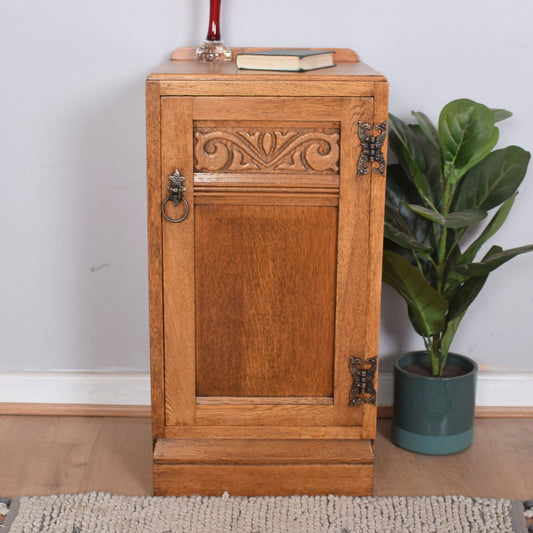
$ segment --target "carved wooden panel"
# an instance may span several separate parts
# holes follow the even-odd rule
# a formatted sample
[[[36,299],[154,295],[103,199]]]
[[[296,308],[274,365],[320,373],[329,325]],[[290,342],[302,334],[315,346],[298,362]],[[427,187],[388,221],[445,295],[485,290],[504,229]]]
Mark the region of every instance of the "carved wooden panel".
[[[254,172],[273,173],[277,172],[335,174],[339,173],[339,128],[253,127],[194,127],[194,167],[196,172]]]

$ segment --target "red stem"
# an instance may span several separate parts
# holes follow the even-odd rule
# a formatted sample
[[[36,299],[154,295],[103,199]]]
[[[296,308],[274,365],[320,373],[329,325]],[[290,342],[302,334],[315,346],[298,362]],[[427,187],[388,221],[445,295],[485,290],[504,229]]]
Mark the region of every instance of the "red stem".
[[[220,41],[220,10],[221,0],[210,0],[210,7],[209,24],[208,31],[206,39],[210,41]]]

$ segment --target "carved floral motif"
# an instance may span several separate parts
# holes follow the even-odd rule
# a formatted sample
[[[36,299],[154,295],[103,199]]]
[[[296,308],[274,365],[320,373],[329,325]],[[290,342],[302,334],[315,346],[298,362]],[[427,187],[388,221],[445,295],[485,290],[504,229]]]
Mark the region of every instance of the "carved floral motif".
[[[339,130],[335,128],[316,129],[312,128],[242,128],[231,127],[222,129],[199,127],[194,129],[194,144],[195,172],[310,172],[335,174],[339,172]]]

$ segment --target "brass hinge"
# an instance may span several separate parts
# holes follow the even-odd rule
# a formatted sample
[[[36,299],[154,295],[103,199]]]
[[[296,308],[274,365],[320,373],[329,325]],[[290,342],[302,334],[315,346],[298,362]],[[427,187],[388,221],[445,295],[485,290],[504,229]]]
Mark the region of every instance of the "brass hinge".
[[[358,357],[350,356],[350,370],[352,375],[353,381],[350,393],[349,404],[351,406],[359,405],[363,401],[369,404],[376,405],[376,391],[373,382],[377,366],[377,357],[373,357],[365,361]]]
[[[383,144],[385,140],[387,132],[387,122],[377,123],[374,128],[368,123],[359,121],[359,136],[361,144],[361,153],[358,162],[358,170],[357,175],[366,175],[372,167],[374,172],[379,174],[384,175],[385,171],[385,160],[382,151]],[[370,135],[366,132],[373,132],[374,129],[380,133],[377,135]],[[371,165],[375,162],[379,163],[378,168]]]

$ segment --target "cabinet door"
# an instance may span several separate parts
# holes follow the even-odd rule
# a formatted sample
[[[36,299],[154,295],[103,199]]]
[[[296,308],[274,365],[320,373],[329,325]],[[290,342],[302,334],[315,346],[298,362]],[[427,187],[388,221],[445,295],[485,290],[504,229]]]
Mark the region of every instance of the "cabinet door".
[[[358,134],[359,121],[372,122],[373,98],[253,97],[165,97],[161,99],[161,183],[163,198],[167,196],[168,177],[177,169],[184,175],[189,214],[181,223],[162,222],[164,334],[165,426],[361,426],[364,418],[362,406],[349,406],[353,381],[350,369],[350,355],[364,360],[376,355],[366,351],[369,261],[369,225],[371,206],[371,174],[357,176],[357,160],[361,150]],[[174,206],[167,201],[166,210],[171,219],[184,215],[184,202]]]

